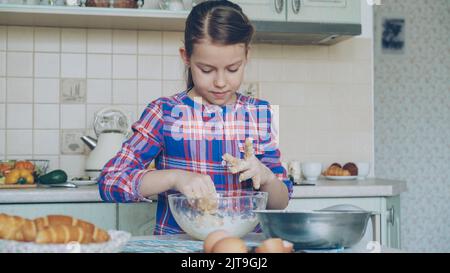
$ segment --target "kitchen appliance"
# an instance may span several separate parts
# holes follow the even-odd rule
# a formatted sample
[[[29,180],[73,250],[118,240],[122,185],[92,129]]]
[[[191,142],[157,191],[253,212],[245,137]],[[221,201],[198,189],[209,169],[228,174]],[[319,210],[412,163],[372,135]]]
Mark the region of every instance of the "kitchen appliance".
[[[369,219],[372,219],[372,226],[376,226],[377,214],[354,207],[350,205],[343,205],[326,208],[321,210],[307,211],[266,210],[255,211],[258,217],[262,229],[266,237],[278,237],[293,243],[296,250],[333,249],[352,247],[358,244],[365,235]],[[373,241],[380,241],[374,235]]]
[[[83,141],[91,150],[87,158],[85,168],[86,175],[94,178],[98,177],[105,164],[116,155],[116,154],[121,148],[123,142],[126,138],[130,131],[130,120],[121,109],[108,107],[100,110],[95,115],[93,125],[94,131],[98,139],[93,138],[89,136],[80,137]]]

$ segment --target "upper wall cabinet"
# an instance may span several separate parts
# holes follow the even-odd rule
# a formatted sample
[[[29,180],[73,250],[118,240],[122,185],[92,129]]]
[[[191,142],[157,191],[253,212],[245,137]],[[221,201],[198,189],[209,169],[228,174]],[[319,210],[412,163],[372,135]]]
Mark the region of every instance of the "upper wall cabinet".
[[[286,21],[286,0],[236,0],[232,2],[239,4],[242,8],[244,12],[251,20],[272,21]]]
[[[253,23],[256,29],[254,41],[258,43],[278,43],[318,45],[330,45],[357,35],[361,35],[361,0],[233,0],[240,5]],[[25,5],[0,4],[0,25],[36,26],[53,27],[70,27],[143,30],[174,31],[184,31],[188,11],[178,11],[136,8],[113,8],[66,6]]]
[[[323,22],[330,23],[353,24],[360,24],[361,20],[361,0],[287,0],[287,20],[294,22]]]

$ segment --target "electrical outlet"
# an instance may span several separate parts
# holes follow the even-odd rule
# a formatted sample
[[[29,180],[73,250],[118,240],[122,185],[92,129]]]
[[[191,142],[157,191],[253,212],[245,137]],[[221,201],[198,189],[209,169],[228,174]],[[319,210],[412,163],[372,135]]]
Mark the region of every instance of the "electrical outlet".
[[[243,95],[244,95],[255,98],[259,98],[259,83],[257,82],[249,82],[247,83],[243,83],[241,88]]]

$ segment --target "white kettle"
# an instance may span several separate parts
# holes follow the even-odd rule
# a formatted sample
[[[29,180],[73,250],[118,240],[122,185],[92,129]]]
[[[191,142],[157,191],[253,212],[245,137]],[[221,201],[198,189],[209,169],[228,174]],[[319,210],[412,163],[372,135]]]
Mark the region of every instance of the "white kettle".
[[[110,159],[114,157],[121,148],[124,141],[125,141],[130,130],[129,126],[130,120],[124,112],[116,108],[104,108],[96,113],[95,116],[93,126],[98,139],[93,138],[89,136],[85,136],[81,137],[82,140],[91,150],[86,160],[85,167],[86,175],[96,179],[100,174],[104,166]]]

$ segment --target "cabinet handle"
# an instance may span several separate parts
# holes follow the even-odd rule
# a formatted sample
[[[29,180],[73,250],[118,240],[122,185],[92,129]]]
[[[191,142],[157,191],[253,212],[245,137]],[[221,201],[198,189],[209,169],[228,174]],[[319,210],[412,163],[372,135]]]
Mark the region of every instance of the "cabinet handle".
[[[387,222],[391,224],[392,225],[396,224],[395,223],[395,210],[393,206],[388,210],[388,215]]]
[[[298,14],[300,10],[301,6],[301,0],[292,0],[292,9],[294,14]]]
[[[275,9],[277,13],[281,13],[283,11],[284,1],[285,0],[274,0]]]

